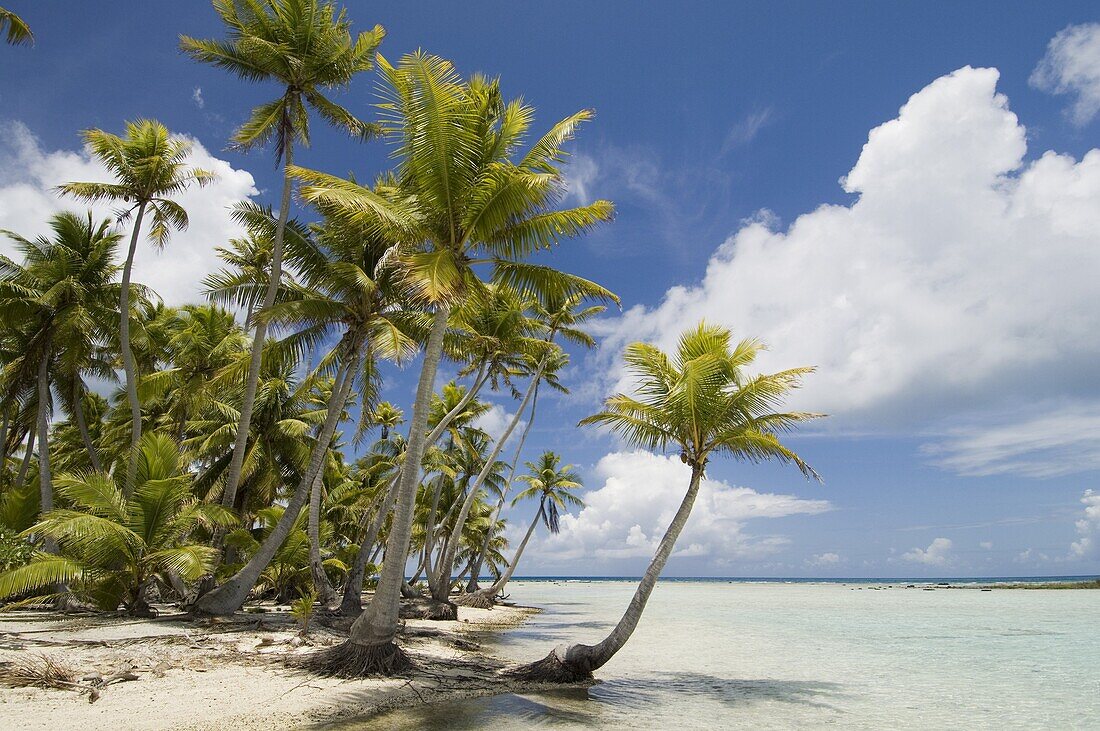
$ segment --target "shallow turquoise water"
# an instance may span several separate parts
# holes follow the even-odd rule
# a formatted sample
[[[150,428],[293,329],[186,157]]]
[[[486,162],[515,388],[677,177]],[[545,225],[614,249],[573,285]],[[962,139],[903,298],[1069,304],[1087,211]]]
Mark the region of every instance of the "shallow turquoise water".
[[[1014,590],[861,588],[832,584],[670,582],[659,585],[631,642],[597,674],[603,682],[588,690],[464,700],[365,719],[340,728],[433,729],[515,729],[535,726],[557,729],[843,728],[848,729],[1100,729],[1100,592],[1085,590]],[[537,660],[559,642],[599,640],[613,624],[633,593],[633,582],[514,582],[508,586],[513,601],[547,609],[522,628],[484,638],[488,650],[515,660]]]

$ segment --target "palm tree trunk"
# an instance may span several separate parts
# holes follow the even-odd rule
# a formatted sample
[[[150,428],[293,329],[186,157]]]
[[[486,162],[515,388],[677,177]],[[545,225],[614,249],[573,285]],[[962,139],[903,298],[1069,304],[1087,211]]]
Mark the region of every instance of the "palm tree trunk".
[[[362,356],[362,350],[356,346],[352,360],[340,371],[333,389],[334,398],[330,399],[325,422],[320,437],[314,443],[309,464],[278,523],[246,565],[227,582],[198,598],[192,608],[195,613],[213,615],[227,615],[239,610],[261,574],[290,533],[296,520],[310,493],[310,489],[322,465],[337,425],[343,413],[354,376]]]
[[[101,472],[102,468],[94,445],[91,439],[84,412],[83,405],[83,398],[76,383],[74,383],[73,394],[73,415],[77,425],[83,442],[87,451],[92,468],[96,472]]]
[[[539,383],[536,383],[531,403],[531,414],[522,434],[509,469],[509,476],[506,482],[491,519],[490,526],[495,525],[505,504],[508,493],[515,477],[515,473],[525,444],[534,422],[537,405]],[[479,589],[478,579],[492,536],[492,531],[487,531],[481,547],[471,563],[469,581],[466,588],[467,592],[471,593]]]
[[[316,475],[311,489],[308,520],[308,531],[310,547],[309,552],[311,574],[320,604],[324,607],[330,607],[335,603],[336,593],[329,580],[324,568],[321,554],[319,530],[321,497],[323,482],[324,469],[322,468]]]
[[[53,510],[53,494],[48,435],[49,423],[49,408],[50,388],[48,378],[48,355],[44,355],[39,365],[37,390],[38,408],[37,422],[38,432],[39,454],[40,514],[44,515]],[[51,539],[47,539],[44,544],[44,550],[48,553],[57,553],[56,543]]]
[[[544,503],[540,500],[539,508],[512,560],[501,575],[494,581],[490,587],[470,592],[456,599],[456,603],[463,606],[489,609],[493,608],[494,598],[503,588],[510,579],[543,513]]]
[[[387,487],[387,494],[362,541],[352,569],[347,578],[340,609],[341,613],[348,616],[357,615],[362,611],[361,598],[365,569],[378,536],[397,498],[397,491],[395,487],[399,475],[395,475],[393,479]]]
[[[440,305],[435,313],[417,388],[404,464],[399,481],[393,519],[386,545],[386,553],[389,559],[384,562],[374,597],[367,609],[353,623],[348,642],[316,657],[320,666],[341,665],[360,674],[370,672],[394,673],[408,666],[408,659],[394,642],[398,628],[401,586],[404,580],[404,559],[407,555],[410,542],[416,495],[426,437],[425,432],[437,368],[442,355],[444,337],[450,312],[450,306]]]
[[[222,499],[223,507],[232,508],[240,480],[258,384],[267,329],[266,323],[259,318],[255,325],[249,369],[231,461],[228,472],[226,486]],[[283,186],[278,220],[273,243],[271,265],[268,284],[261,313],[270,309],[274,304],[281,281],[284,237],[291,202],[292,180],[289,171],[293,158],[293,145],[292,136],[287,136],[285,143]]]
[[[137,389],[138,378],[137,365],[130,344],[130,289],[132,269],[141,227],[147,204],[143,201],[138,207],[127,255],[123,270],[120,297],[120,347],[126,379],[126,391],[131,413],[131,448],[127,463],[126,481],[123,487],[124,497],[129,498],[132,493],[136,476],[138,446],[141,440],[142,430],[142,421],[141,406]]]
[[[2,421],[0,421],[0,477],[6,476],[8,456],[8,445],[7,443],[9,431],[9,410],[4,407],[3,412]]]
[[[487,458],[484,466],[471,487],[464,501],[437,569],[438,575],[437,586],[449,587],[455,554],[458,549],[464,524],[480,490],[484,483],[497,457],[517,425],[531,398],[542,372],[543,364],[540,364],[515,415]],[[446,596],[435,596],[439,600],[446,600]]]
[[[657,550],[623,616],[608,636],[595,646],[583,645],[559,646],[544,659],[515,669],[510,674],[519,678],[538,681],[569,682],[590,678],[593,671],[603,666],[623,647],[637,626],[647,602],[684,526],[687,522],[699,490],[703,469],[701,465],[693,465],[689,488],[671,524],[661,540]]]
[[[27,437],[27,443],[25,448],[25,452],[14,487],[17,491],[24,486],[31,462],[33,457],[33,453],[37,431],[36,429],[29,429]]]

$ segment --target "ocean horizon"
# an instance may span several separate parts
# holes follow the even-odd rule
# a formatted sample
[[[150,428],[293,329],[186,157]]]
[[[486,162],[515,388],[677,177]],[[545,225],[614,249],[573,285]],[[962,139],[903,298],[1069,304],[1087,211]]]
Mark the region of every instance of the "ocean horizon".
[[[918,584],[943,583],[1064,583],[1095,580],[1100,580],[1100,575],[1087,574],[1081,575],[976,576],[908,577],[904,576],[884,577],[792,577],[775,576],[771,577],[715,576],[661,576],[660,582],[719,582],[752,583],[910,583]],[[639,581],[642,576],[628,576],[594,575],[590,576],[547,575],[543,576],[515,576],[512,581],[533,582],[553,582],[557,581],[572,582],[584,581],[593,582],[597,581],[608,582]],[[493,576],[485,576],[478,579],[483,582],[492,580]]]

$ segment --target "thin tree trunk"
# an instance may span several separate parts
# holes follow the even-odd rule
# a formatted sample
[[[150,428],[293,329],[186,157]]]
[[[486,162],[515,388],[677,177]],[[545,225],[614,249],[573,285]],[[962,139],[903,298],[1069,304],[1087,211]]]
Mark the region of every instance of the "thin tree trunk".
[[[533,395],[534,390],[542,374],[543,364],[540,364],[515,415],[501,436],[466,496],[437,569],[438,576],[437,585],[449,587],[453,568],[454,557],[460,543],[463,526],[476,499],[478,493],[482,487],[497,457],[515,428]],[[436,596],[435,599],[446,600],[446,596]]]
[[[8,456],[8,446],[7,442],[9,430],[9,411],[6,407],[3,411],[2,421],[0,421],[0,476],[6,475]]]
[[[127,499],[132,494],[136,477],[138,447],[142,434],[142,421],[141,406],[137,390],[138,376],[137,365],[130,345],[130,289],[132,269],[141,227],[147,204],[143,201],[138,207],[122,277],[120,299],[120,347],[126,379],[126,391],[131,413],[131,447],[127,462],[126,482],[123,487],[124,495]]]
[[[417,488],[426,439],[425,432],[437,368],[442,355],[444,335],[447,327],[450,307],[441,305],[435,313],[431,332],[426,348],[414,405],[404,463],[399,481],[393,519],[387,542],[386,553],[390,560],[385,561],[374,597],[367,609],[356,619],[351,628],[349,644],[372,649],[367,654],[376,657],[385,669],[394,669],[403,664],[401,653],[394,643],[398,628],[401,586],[404,580],[404,559],[409,549]]]
[[[232,508],[240,480],[260,373],[267,330],[267,324],[257,317],[254,332],[249,369],[231,461],[228,472],[226,486],[222,499],[223,506]],[[285,143],[283,186],[277,226],[275,232],[268,285],[261,312],[268,311],[274,304],[281,281],[284,237],[291,200],[292,180],[289,171],[293,158],[293,138],[288,136]]]
[[[309,464],[279,521],[256,553],[242,569],[224,584],[198,598],[193,606],[193,611],[200,614],[221,615],[231,614],[241,607],[261,574],[290,533],[297,518],[309,495],[312,484],[325,459],[328,447],[344,409],[353,379],[352,374],[357,370],[361,357],[361,349],[357,347],[352,361],[341,370],[333,389],[334,398],[330,399],[322,434],[313,447]]]
[[[25,452],[14,487],[17,491],[24,486],[29,469],[29,466],[32,460],[34,447],[37,433],[37,429],[28,429],[27,442]]]
[[[513,558],[503,573],[485,592],[491,598],[501,591],[510,579],[519,563],[521,557],[539,521],[543,516],[544,506],[540,500],[540,506]]]
[[[96,472],[102,472],[101,465],[94,445],[91,438],[84,413],[82,396],[76,383],[74,383],[73,404],[73,415],[88,454],[92,469]]]
[[[53,510],[53,496],[48,434],[49,424],[49,407],[48,354],[42,358],[39,365],[37,393],[38,403],[38,423],[40,507],[40,514],[44,515]],[[56,541],[48,538],[44,543],[44,550],[48,553],[57,553]]]
[[[352,569],[347,578],[341,603],[341,613],[347,615],[357,614],[362,611],[361,596],[366,566],[379,534],[397,498],[397,491],[395,487],[398,475],[397,474],[387,487],[387,493],[384,500],[362,540]]]
[[[531,403],[531,413],[520,439],[510,465],[509,476],[492,516],[490,526],[495,525],[500,515],[515,477],[515,473],[525,444],[534,422],[537,405],[538,393],[540,383],[536,383]],[[481,547],[471,563],[469,581],[466,588],[466,592],[474,592],[480,588],[478,582],[480,573],[492,536],[492,531],[487,531]]]
[[[512,674],[522,678],[550,680],[576,680],[590,677],[592,672],[605,664],[623,647],[637,626],[647,602],[684,526],[687,522],[699,490],[703,471],[701,466],[694,465],[688,490],[672,522],[661,540],[657,550],[623,616],[608,636],[596,645],[561,645],[543,660],[517,669]]]
[[[311,489],[308,520],[309,548],[310,567],[315,589],[318,595],[318,600],[323,607],[330,607],[335,603],[336,593],[329,580],[324,568],[320,547],[320,509],[324,470],[322,466],[315,478]]]

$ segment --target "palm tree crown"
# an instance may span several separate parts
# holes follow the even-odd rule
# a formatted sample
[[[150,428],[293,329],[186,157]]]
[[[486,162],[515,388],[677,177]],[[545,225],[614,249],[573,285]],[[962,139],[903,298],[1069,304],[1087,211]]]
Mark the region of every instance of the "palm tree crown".
[[[572,506],[580,508],[584,506],[583,500],[571,492],[583,486],[579,476],[573,469],[573,465],[559,466],[561,457],[550,450],[544,452],[536,462],[525,462],[530,474],[520,475],[517,479],[527,484],[527,488],[517,494],[513,501],[513,505],[525,499],[537,497],[540,502],[540,514],[547,528],[553,533],[558,533],[560,528],[560,511]]]

